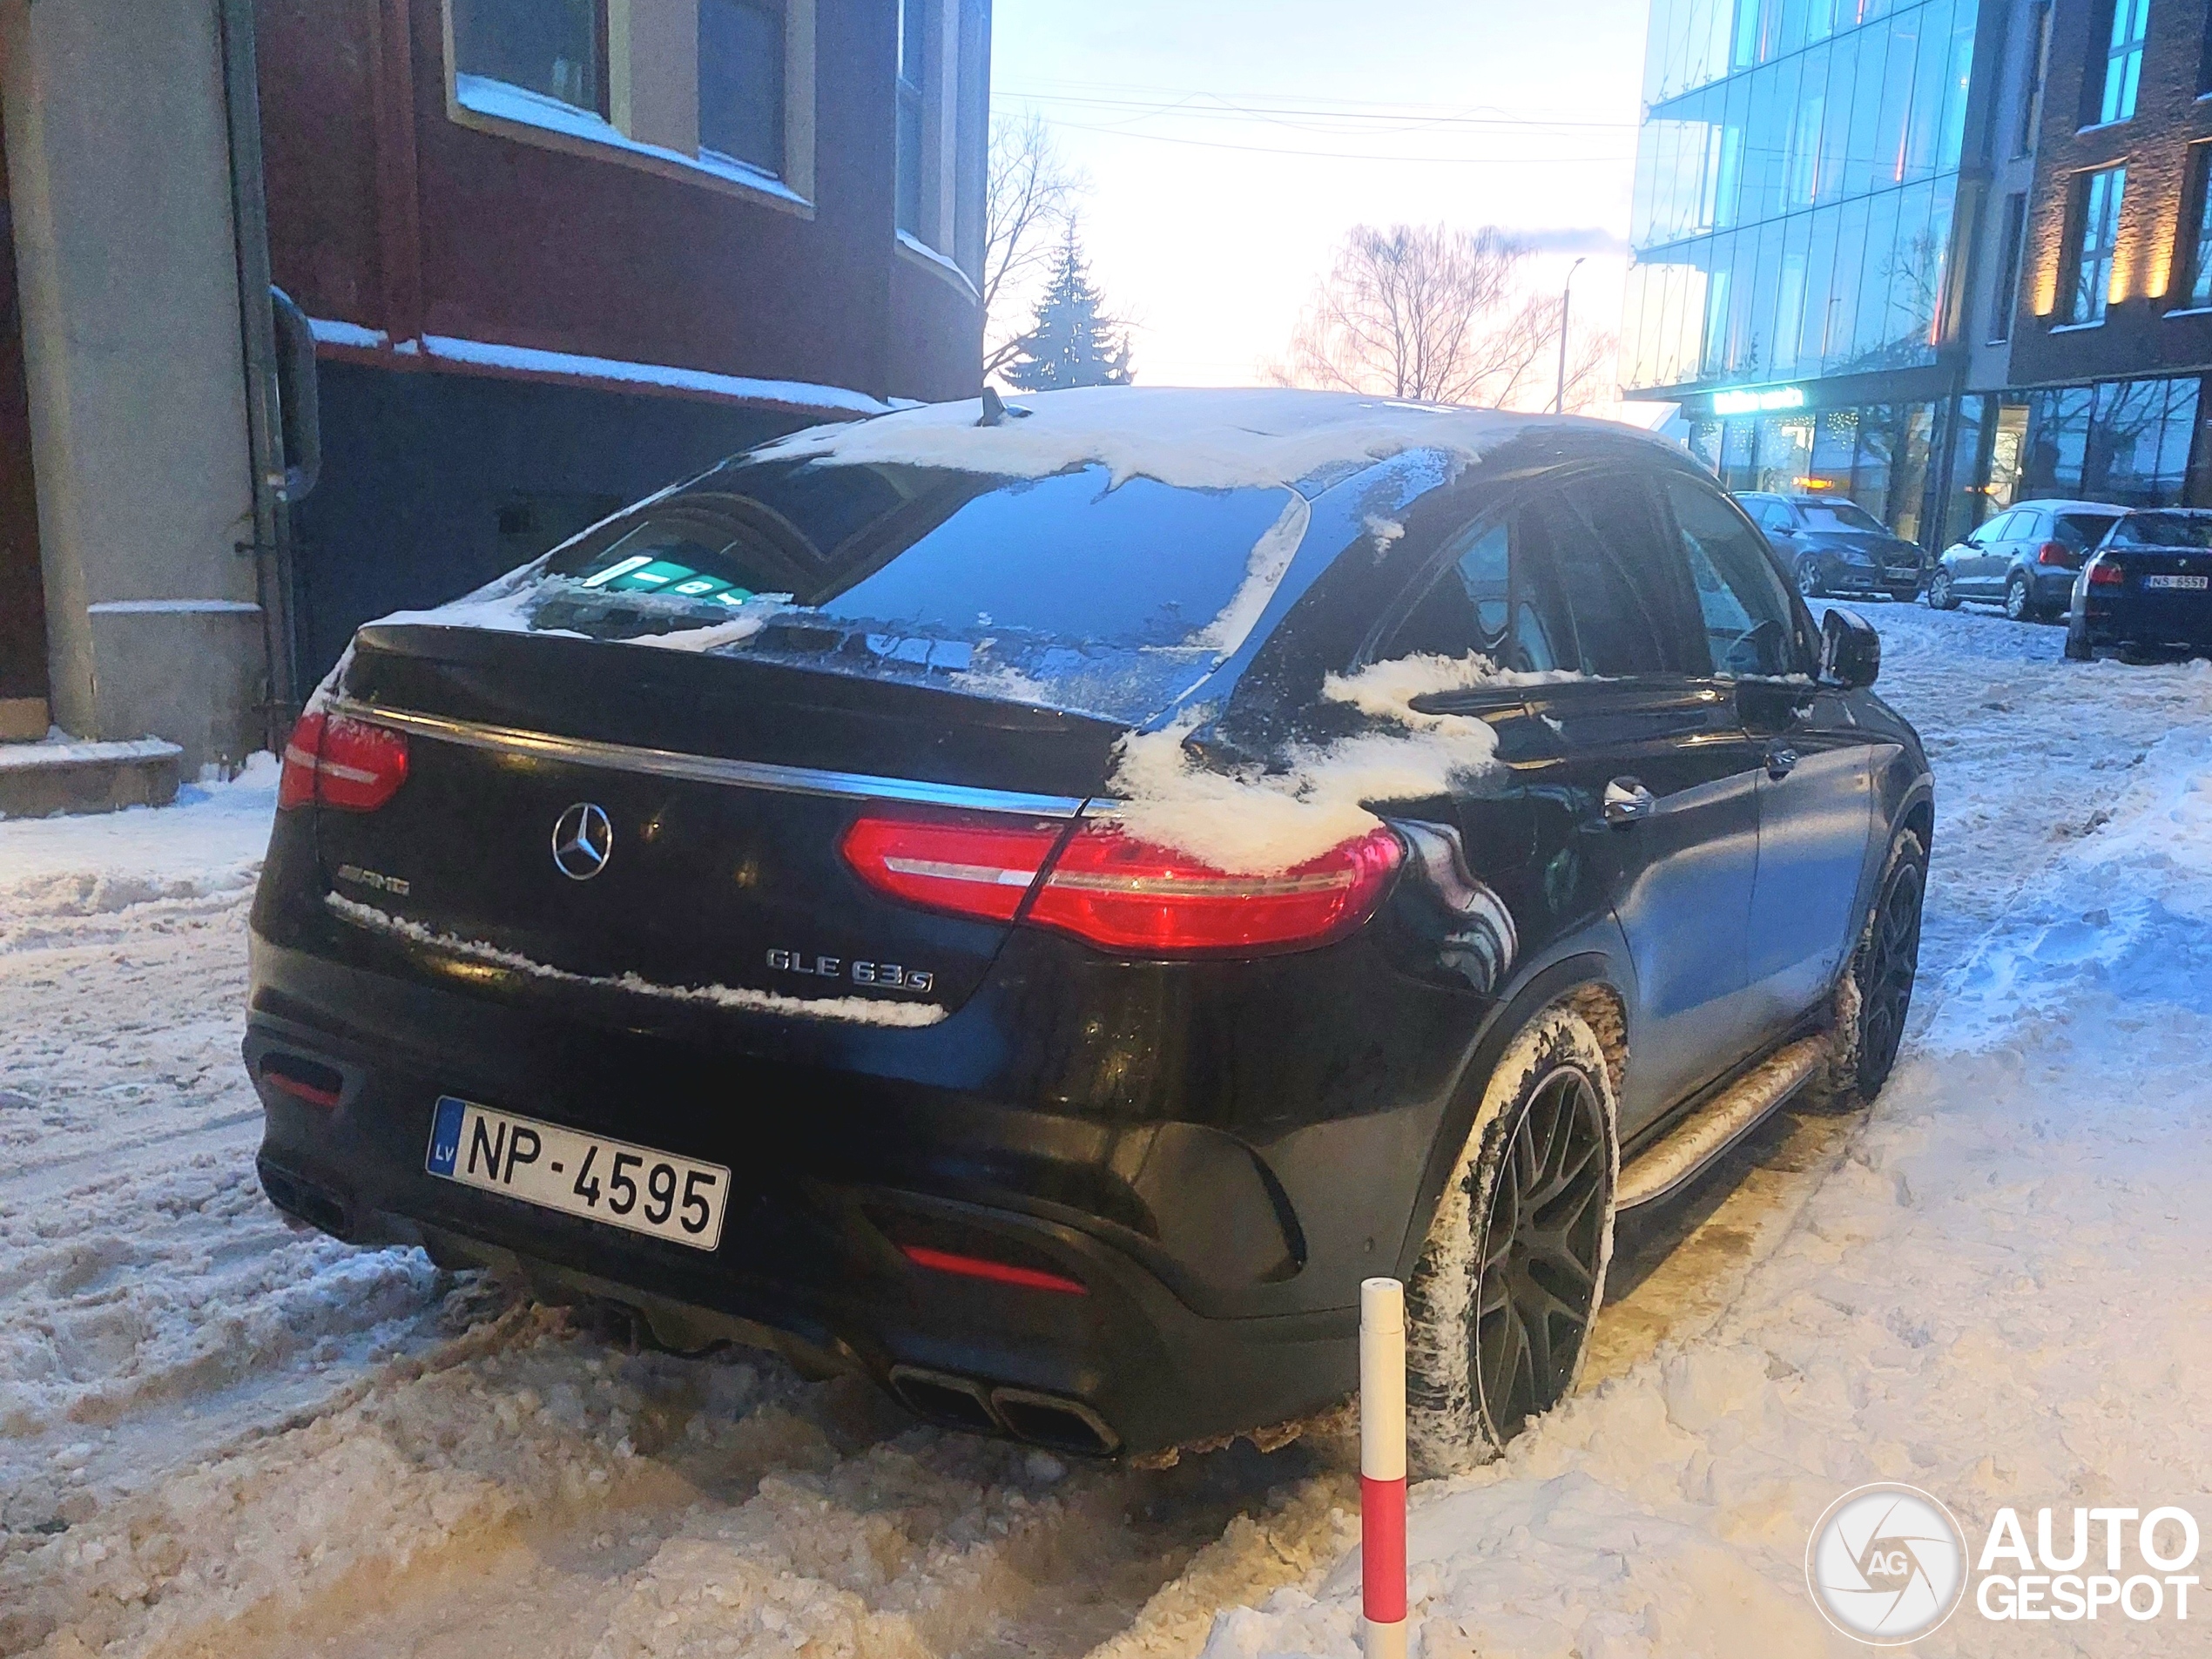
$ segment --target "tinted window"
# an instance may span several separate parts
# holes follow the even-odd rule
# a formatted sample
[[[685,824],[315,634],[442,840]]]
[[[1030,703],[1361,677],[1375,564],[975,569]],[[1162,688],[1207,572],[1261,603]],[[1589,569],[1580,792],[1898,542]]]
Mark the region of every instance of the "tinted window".
[[[2054,538],[2070,550],[2078,552],[2084,551],[2097,546],[2114,521],[2112,516],[2063,513],[2055,516],[2053,533]]]
[[[1787,593],[1764,547],[1717,496],[1689,479],[1669,478],[1664,485],[1696,594],[1710,661],[1710,672],[1730,677],[1786,675],[1798,669],[1792,646],[1792,612]]]
[[[587,111],[604,113],[606,102],[600,56],[598,9],[593,0],[455,0],[452,10],[454,47],[458,71],[507,83]]]
[[[1705,671],[1703,664],[1691,658],[1694,643],[1684,608],[1681,558],[1669,544],[1652,496],[1640,479],[1629,477],[1585,480],[1528,509],[1532,557],[1548,563],[1556,575],[1574,618],[1581,672],[1608,678]]]
[[[2212,515],[2199,516],[2169,512],[2138,512],[2122,518],[2112,532],[2112,544],[2117,547],[2133,546],[2188,549],[2212,548]]]
[[[1304,504],[1286,488],[1187,490],[1136,477],[1115,488],[1103,467],[1026,481],[920,468],[736,462],[554,554],[532,623],[614,639],[710,627],[755,595],[788,599],[751,634],[715,647],[873,678],[988,674],[992,693],[1123,718],[1142,718],[1183,692],[1249,631],[1297,547]]]
[[[1480,654],[1508,671],[1531,672],[1579,668],[1573,622],[1548,566],[1530,557],[1525,517],[1471,528],[1459,537],[1457,554],[1400,626],[1383,656],[1392,658],[1422,653],[1454,658]]]

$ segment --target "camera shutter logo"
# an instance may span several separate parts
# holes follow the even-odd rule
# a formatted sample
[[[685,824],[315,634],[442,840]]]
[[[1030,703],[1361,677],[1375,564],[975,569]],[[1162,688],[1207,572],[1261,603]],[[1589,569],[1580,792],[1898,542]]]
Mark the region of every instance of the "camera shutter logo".
[[[1871,1646],[1900,1646],[1929,1634],[1947,1619],[1964,1596],[1966,1581],[1966,1548],[1963,1534],[1946,1506],[1925,1492],[1899,1484],[1878,1484],[1858,1488],[1832,1503],[1814,1528],[1805,1554],[1807,1580],[1816,1604],[1831,1624],[1846,1635]]]
[[[589,880],[602,873],[611,855],[612,827],[606,812],[596,804],[585,802],[571,805],[557,818],[552,838],[552,857],[560,873],[577,881]]]

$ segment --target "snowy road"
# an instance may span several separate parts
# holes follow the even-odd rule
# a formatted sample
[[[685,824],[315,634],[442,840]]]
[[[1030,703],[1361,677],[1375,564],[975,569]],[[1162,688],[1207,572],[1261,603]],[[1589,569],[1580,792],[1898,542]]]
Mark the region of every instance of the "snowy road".
[[[1046,1457],[911,1426],[860,1386],[805,1383],[772,1361],[641,1357],[400,1252],[354,1251],[284,1228],[252,1183],[253,1101],[235,1061],[246,892],[270,808],[265,774],[167,812],[0,829],[0,1653],[506,1656],[739,1654],[1170,1656],[1353,1652],[1358,1584],[1346,1483],[1296,1447],[1265,1459],[1245,1447],[1155,1474],[1065,1468]],[[2194,1162],[2212,1095],[2212,671],[2060,664],[2058,631],[1885,607],[1885,692],[1928,736],[1941,791],[1922,993],[1906,1060],[1871,1118],[1782,1121],[1683,1202],[1625,1231],[1590,1390],[1490,1470],[1415,1494],[1415,1624],[1423,1656],[1824,1652],[1798,1573],[1806,1528],[1831,1499],[1864,1479],[1903,1477],[1939,1493],[1978,1539],[1996,1504],[2182,1503],[2212,1522],[2209,1179]],[[2100,1628],[1951,1623],[1929,1651],[2183,1652],[2188,1626],[2109,1622]]]

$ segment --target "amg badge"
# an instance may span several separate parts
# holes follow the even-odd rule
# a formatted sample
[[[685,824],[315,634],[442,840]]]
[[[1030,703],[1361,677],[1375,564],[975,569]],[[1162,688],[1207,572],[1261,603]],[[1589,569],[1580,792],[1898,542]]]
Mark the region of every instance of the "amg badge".
[[[863,961],[846,962],[839,958],[773,948],[766,952],[766,963],[772,970],[832,980],[849,978],[853,983],[873,988],[926,994],[934,989],[934,974],[931,971],[909,968],[900,965]]]

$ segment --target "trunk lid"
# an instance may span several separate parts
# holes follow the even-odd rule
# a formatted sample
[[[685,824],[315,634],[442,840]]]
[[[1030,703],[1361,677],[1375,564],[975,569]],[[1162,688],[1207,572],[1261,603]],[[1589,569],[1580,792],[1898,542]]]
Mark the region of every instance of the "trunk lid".
[[[921,685],[648,647],[464,627],[375,624],[360,635],[332,710],[407,733],[407,781],[375,812],[317,808],[319,853],[335,909],[351,922],[555,982],[589,982],[611,997],[703,991],[724,1004],[792,1013],[765,998],[865,999],[845,1016],[923,1024],[973,993],[1006,935],[1008,925],[944,915],[890,900],[866,887],[843,861],[840,844],[851,824],[870,810],[981,810],[1062,823],[1104,782],[1120,723]]]

